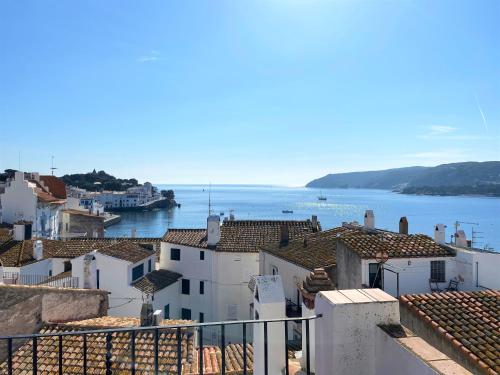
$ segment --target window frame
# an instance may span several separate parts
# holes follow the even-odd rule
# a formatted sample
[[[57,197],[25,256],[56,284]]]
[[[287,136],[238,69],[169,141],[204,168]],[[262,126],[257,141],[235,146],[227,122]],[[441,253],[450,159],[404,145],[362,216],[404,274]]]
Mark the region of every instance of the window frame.
[[[164,319],[170,319],[170,304],[166,304],[164,307]]]
[[[181,259],[181,249],[179,248],[171,248],[170,251],[170,260],[175,261],[180,261]],[[173,255],[176,254],[175,256]]]
[[[199,293],[200,295],[204,295],[205,294],[204,291],[204,281],[200,281],[199,284]]]
[[[432,260],[434,261],[430,261],[430,280],[433,282],[437,282],[441,283],[446,282],[446,261],[444,260]]]
[[[142,263],[132,268],[132,282],[133,282],[139,279],[144,276],[144,263]],[[141,273],[138,277],[137,274],[135,278],[134,273],[137,270],[141,270]]]
[[[148,260],[148,273],[152,272],[152,262],[151,258],[149,259]]]
[[[192,316],[192,312],[191,309],[185,308],[181,308],[181,319],[184,320],[191,320]]]
[[[181,284],[181,293],[184,295],[190,295],[190,280],[188,279],[182,279]]]
[[[201,260],[205,260],[205,251],[201,250],[200,251],[199,259]]]

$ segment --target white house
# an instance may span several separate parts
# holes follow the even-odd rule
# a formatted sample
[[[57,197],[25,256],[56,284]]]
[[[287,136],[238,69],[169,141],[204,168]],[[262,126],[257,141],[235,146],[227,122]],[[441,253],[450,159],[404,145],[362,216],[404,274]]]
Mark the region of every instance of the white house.
[[[176,315],[178,308],[178,299],[180,288],[179,284],[180,274],[165,270],[155,271],[156,255],[154,251],[140,243],[129,241],[122,241],[94,250],[71,260],[73,277],[78,277],[80,288],[94,288],[107,290],[110,294],[109,298],[110,302],[109,315],[118,316],[139,316],[141,308],[143,302],[151,301],[155,310],[161,309],[164,316]]]
[[[66,197],[66,192],[64,182],[53,176],[41,176],[37,173],[26,173],[16,170],[14,178],[8,181],[5,187],[5,191],[0,196],[2,211],[2,222],[12,224],[19,222],[25,222],[30,230],[27,239],[34,237],[56,239],[59,235],[60,212],[65,203]],[[32,223],[30,229],[28,223]]]
[[[228,220],[224,221],[221,225],[219,216],[209,216],[207,220],[207,229],[170,229],[165,235],[161,244],[160,268],[183,274],[180,300],[182,308],[180,317],[201,321],[249,319],[252,296],[248,288],[250,277],[259,273],[259,247],[265,243],[287,241],[320,230],[319,224],[315,221]]]

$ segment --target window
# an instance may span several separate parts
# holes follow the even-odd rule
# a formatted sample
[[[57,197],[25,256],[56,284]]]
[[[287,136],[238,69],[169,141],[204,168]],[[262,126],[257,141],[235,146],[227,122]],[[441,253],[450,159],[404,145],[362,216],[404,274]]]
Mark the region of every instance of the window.
[[[275,266],[271,266],[272,270],[272,275],[278,275],[278,268]]]
[[[140,264],[132,269],[132,281],[134,281],[143,276],[144,274],[144,264]]]
[[[171,260],[181,261],[180,260],[180,249],[172,248],[171,251]]]
[[[182,294],[189,295],[190,293],[190,280],[186,279],[182,279]]]
[[[52,275],[52,270],[49,270],[48,272],[48,276],[51,277]]]
[[[191,320],[191,311],[190,309],[182,308],[181,313],[181,319],[184,320]]]
[[[98,290],[100,287],[100,271],[98,268],[96,271],[96,286]]]
[[[169,304],[168,304],[164,306],[164,319],[170,319],[170,317]]]
[[[152,271],[152,262],[150,258],[148,261],[148,273]]]
[[[200,312],[199,315],[199,323],[203,323],[204,321],[204,313]]]
[[[204,260],[205,258],[205,252],[204,251],[200,251],[200,260]]]
[[[381,288],[382,286],[381,280],[382,276],[381,275],[381,271],[378,263],[370,263],[369,266],[369,287],[372,288]]]
[[[435,282],[444,282],[446,281],[445,274],[445,262],[446,261],[443,260],[439,261],[431,261],[430,264],[431,268],[430,273],[430,279]]]
[[[200,281],[199,286],[199,294],[202,295],[204,294],[204,281]]]
[[[72,265],[71,261],[64,261],[63,266],[64,264],[64,272],[66,272],[72,270]]]

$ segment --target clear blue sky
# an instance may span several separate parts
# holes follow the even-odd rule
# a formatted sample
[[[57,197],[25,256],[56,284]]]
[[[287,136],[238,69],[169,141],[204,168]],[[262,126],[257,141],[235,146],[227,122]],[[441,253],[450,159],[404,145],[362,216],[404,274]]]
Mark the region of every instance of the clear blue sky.
[[[0,169],[17,168],[21,150],[21,169],[48,173],[52,154],[60,174],[103,169],[119,177],[133,177],[158,183],[264,183],[298,185],[330,172],[366,170],[415,165],[434,165],[447,162],[500,159],[500,1],[314,1],[310,0],[110,1],[42,1],[4,0],[0,1]]]

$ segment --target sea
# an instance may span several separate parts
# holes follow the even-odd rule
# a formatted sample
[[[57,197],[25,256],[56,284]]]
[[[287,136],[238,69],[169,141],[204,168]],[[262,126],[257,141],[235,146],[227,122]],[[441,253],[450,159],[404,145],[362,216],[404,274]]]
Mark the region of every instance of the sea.
[[[178,208],[139,212],[121,212],[121,222],[106,228],[106,237],[128,237],[135,228],[137,237],[161,237],[170,228],[205,228],[210,203],[211,212],[227,218],[232,212],[236,219],[305,220],[316,214],[323,229],[339,226],[344,222],[358,221],[362,223],[365,210],[370,209],[374,211],[376,228],[398,231],[400,217],[407,216],[410,233],[422,233],[432,236],[435,223],[447,224],[447,239],[454,233],[457,221],[466,234],[468,239],[473,239],[474,247],[494,249],[500,252],[500,198],[461,196],[452,197],[408,195],[382,190],[356,189],[317,189],[301,187],[294,187],[251,185],[155,185],[160,189],[174,189],[176,201],[182,206]],[[325,196],[327,201],[319,201],[318,196]],[[294,213],[283,213],[284,209]]]

